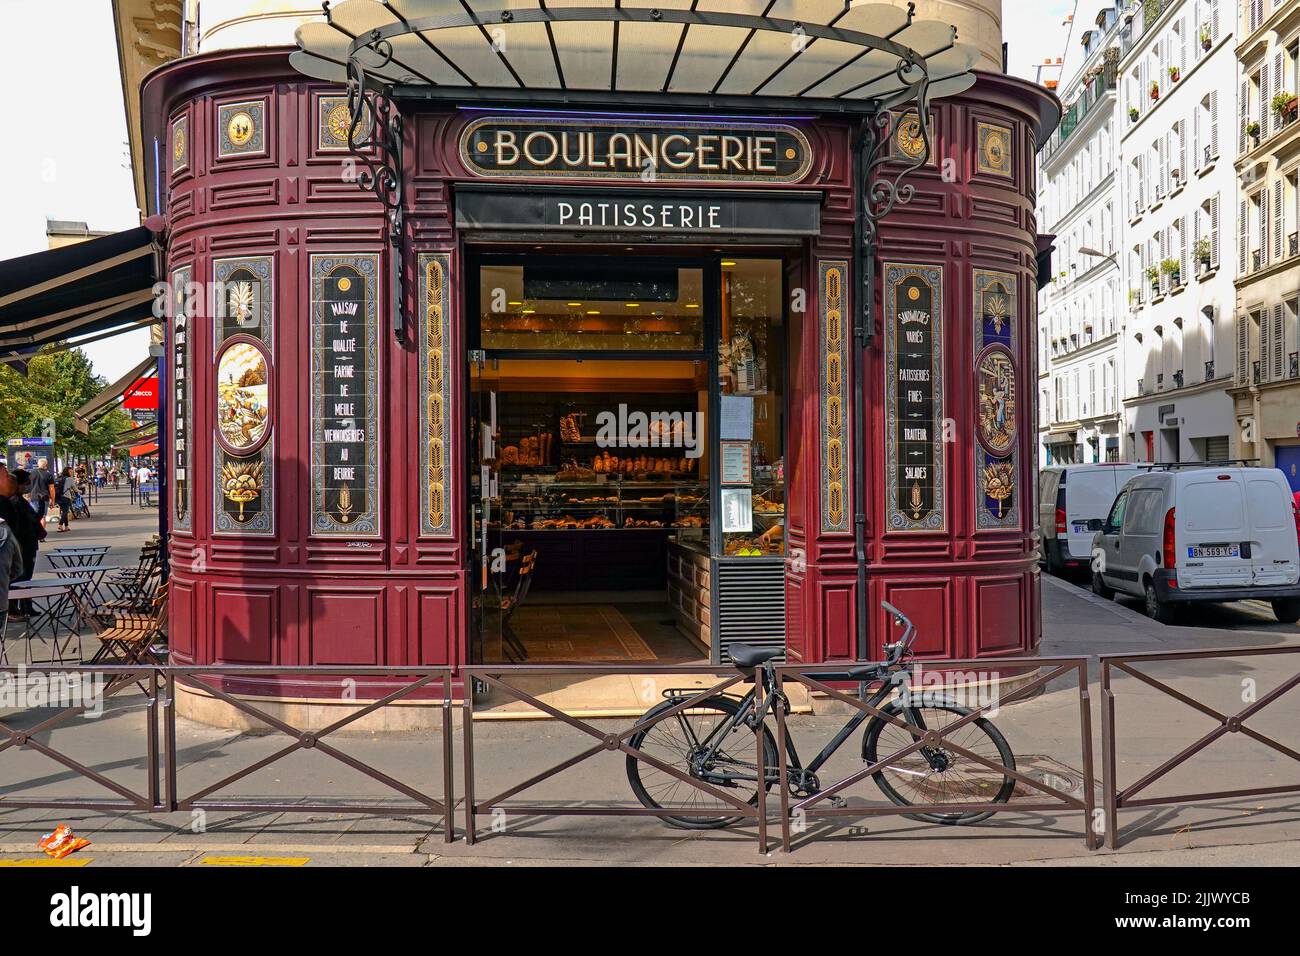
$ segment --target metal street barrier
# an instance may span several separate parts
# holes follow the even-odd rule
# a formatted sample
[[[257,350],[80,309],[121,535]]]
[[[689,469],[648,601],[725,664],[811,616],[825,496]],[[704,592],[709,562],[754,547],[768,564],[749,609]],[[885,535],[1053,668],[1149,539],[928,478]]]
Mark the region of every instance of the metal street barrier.
[[[629,743],[630,738],[748,680],[734,668],[685,665],[552,666],[502,665],[464,668],[467,680],[477,679],[515,700],[532,706],[597,741],[591,746],[520,781],[486,799],[476,798],[478,775],[475,761],[473,703],[469,700],[463,725],[465,842],[472,845],[478,838],[475,816],[500,812],[523,815],[561,816],[566,815],[656,817],[718,817],[721,811],[740,820],[756,822],[759,853],[767,852],[767,821],[765,787],[758,786],[756,803],[746,802],[718,787],[684,773]],[[712,675],[723,678],[652,717],[641,717],[619,732],[607,732],[565,712],[511,682],[521,677],[596,676],[604,674],[626,676]],[[682,807],[660,808],[596,805],[587,801],[515,804],[506,802],[530,788],[602,753],[619,751],[674,778],[689,789],[726,804],[726,810]],[[753,728],[757,780],[763,780],[766,772],[762,723]]]
[[[1243,658],[1300,655],[1300,647],[1225,648],[1186,652],[1101,655],[1103,795],[1105,807],[1107,846],[1114,850],[1119,846],[1118,809],[1186,804],[1237,797],[1300,793],[1300,784],[1263,787],[1247,787],[1178,794],[1160,797],[1137,797],[1142,791],[1177,767],[1186,764],[1210,745],[1226,735],[1239,733],[1299,763],[1300,752],[1247,726],[1246,722],[1300,683],[1300,670],[1269,693],[1232,714],[1226,714],[1141,670],[1139,665],[1157,662],[1221,660]],[[1217,726],[1137,780],[1123,788],[1117,778],[1117,755],[1119,744],[1116,717],[1116,697],[1112,682],[1115,670],[1128,675],[1161,693],[1218,722]]]
[[[813,794],[791,803],[791,778],[788,763],[786,714],[776,707],[782,847],[788,853],[791,849],[792,819],[815,817],[979,813],[1005,813],[1076,810],[1082,814],[1085,845],[1091,850],[1101,845],[1094,826],[1094,778],[1090,700],[1088,690],[1087,657],[1025,657],[970,660],[924,662],[928,670],[947,671],[968,668],[996,668],[998,672],[1042,668],[1039,676],[986,703],[967,708],[971,712],[941,729],[916,730],[884,709],[887,701],[875,707],[813,675],[828,674],[828,664],[778,666],[778,680],[796,681],[870,717],[876,717],[903,731],[911,743],[872,762]],[[955,741],[952,736],[995,708],[1027,697],[1054,680],[1072,676],[1078,688],[1080,751],[1083,763],[1082,798],[988,759]],[[918,803],[907,806],[827,806],[825,802],[923,748],[939,748],[953,752],[995,773],[1054,799],[1035,802],[941,803]],[[913,690],[923,695],[933,693],[924,687]]]

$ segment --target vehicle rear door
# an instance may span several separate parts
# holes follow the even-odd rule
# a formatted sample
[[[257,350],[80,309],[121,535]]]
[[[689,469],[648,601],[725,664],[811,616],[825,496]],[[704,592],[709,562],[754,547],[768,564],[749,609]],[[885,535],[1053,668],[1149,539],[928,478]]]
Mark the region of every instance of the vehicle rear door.
[[[1066,486],[1065,504],[1068,542],[1068,556],[1081,560],[1087,560],[1091,554],[1094,532],[1088,529],[1088,521],[1105,517],[1115,498],[1119,487],[1116,483],[1116,469],[1105,467],[1074,470]]]
[[[1250,535],[1248,531],[1242,481],[1234,473],[1206,469],[1184,476],[1177,498],[1177,569],[1179,586],[1185,588],[1210,587],[1246,587],[1253,582]]]
[[[1255,586],[1265,586],[1294,584],[1300,574],[1300,559],[1297,555],[1297,542],[1294,507],[1280,472],[1275,469],[1256,469],[1244,472],[1246,508],[1250,531],[1250,560]]]

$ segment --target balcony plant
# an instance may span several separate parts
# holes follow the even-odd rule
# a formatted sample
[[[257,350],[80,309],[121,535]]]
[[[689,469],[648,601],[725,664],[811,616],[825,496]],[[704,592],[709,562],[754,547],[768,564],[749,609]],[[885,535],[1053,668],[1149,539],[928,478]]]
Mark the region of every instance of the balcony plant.
[[[1135,107],[1130,107],[1128,113],[1131,122],[1136,122],[1139,117],[1139,110]]]
[[[1147,267],[1144,271],[1145,276],[1149,281],[1151,285],[1153,294],[1159,294],[1159,268],[1154,265]]]
[[[1193,247],[1194,254],[1203,269],[1208,269],[1211,261],[1211,245],[1208,237],[1195,240]]]
[[[1258,144],[1260,133],[1260,125],[1256,120],[1251,120],[1246,123],[1245,130],[1246,134],[1249,136]]]
[[[1160,95],[1160,91],[1158,83],[1154,81],[1151,82],[1149,93],[1152,101],[1158,101]]]
[[[1297,97],[1290,92],[1282,91],[1273,97],[1270,104],[1273,112],[1285,122],[1289,122],[1295,118],[1297,106]]]
[[[1170,66],[1168,69],[1168,74],[1172,84],[1179,81],[1180,77],[1180,68],[1176,66]]]
[[[1176,286],[1180,284],[1181,274],[1181,268],[1180,261],[1176,259],[1170,258],[1163,260],[1160,264],[1160,271],[1168,277],[1171,285]]]
[[[1208,51],[1212,48],[1213,42],[1211,27],[1209,23],[1205,23],[1200,26],[1199,37],[1202,49]]]

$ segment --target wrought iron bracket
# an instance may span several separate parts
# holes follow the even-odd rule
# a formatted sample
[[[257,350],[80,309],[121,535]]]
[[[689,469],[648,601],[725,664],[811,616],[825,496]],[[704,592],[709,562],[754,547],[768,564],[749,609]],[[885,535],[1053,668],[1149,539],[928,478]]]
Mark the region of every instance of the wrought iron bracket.
[[[409,344],[404,315],[404,282],[405,260],[403,130],[402,116],[388,86],[370,75],[392,62],[392,44],[375,31],[361,39],[361,44],[350,53],[347,63],[347,103],[349,115],[348,147],[360,162],[355,171],[355,181],[361,189],[373,192],[384,205],[389,246],[390,296],[391,323],[394,335],[399,344]]]

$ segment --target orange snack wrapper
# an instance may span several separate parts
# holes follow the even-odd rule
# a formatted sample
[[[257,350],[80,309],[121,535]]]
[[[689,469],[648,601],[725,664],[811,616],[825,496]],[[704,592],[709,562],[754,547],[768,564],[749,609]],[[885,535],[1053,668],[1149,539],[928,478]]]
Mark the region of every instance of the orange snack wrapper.
[[[61,859],[73,852],[90,845],[90,841],[83,838],[76,837],[70,827],[65,824],[59,824],[53,831],[42,836],[36,847],[54,859]]]

